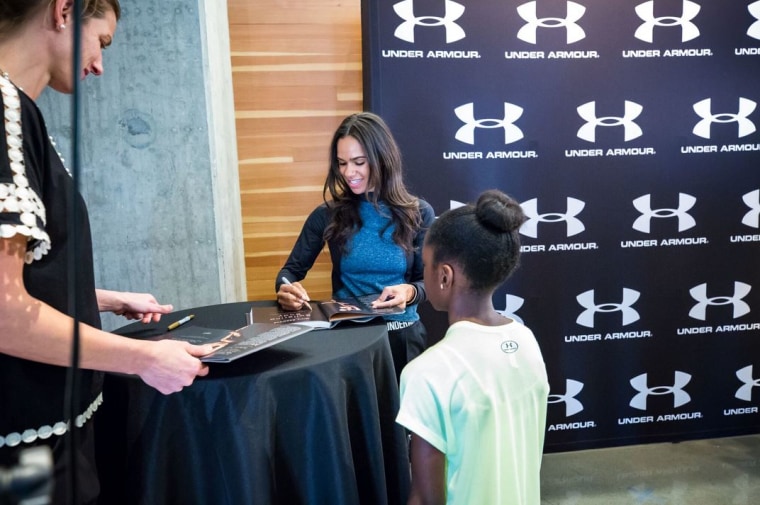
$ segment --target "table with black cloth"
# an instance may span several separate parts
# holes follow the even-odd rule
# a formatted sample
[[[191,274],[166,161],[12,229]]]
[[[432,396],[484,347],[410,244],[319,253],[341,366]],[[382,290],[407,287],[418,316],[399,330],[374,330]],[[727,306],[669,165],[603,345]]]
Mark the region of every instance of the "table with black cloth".
[[[344,323],[330,330],[316,330],[226,364],[210,364],[210,373],[174,395],[162,395],[135,377],[107,374],[104,384],[104,402],[95,417],[99,472],[102,489],[100,504],[210,505],[273,504],[345,505],[405,504],[409,488],[408,452],[405,432],[394,420],[400,402],[385,324],[380,320],[376,323]],[[241,302],[179,311],[164,317],[160,324],[131,324],[116,332],[134,338],[146,338],[165,332],[167,324],[193,313],[192,325],[233,330],[242,326],[252,305],[273,302]]]

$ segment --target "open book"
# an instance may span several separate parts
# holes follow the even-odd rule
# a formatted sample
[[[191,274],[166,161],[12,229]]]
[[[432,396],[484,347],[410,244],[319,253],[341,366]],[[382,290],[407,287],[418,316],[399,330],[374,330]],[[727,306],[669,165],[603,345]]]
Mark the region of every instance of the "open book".
[[[184,326],[172,331],[152,338],[156,340],[169,339],[185,341],[196,345],[213,344],[215,351],[202,357],[200,361],[214,363],[226,363],[282,342],[311,331],[311,327],[300,325],[257,323],[253,323],[237,330],[220,329],[197,326]]]
[[[404,309],[397,306],[377,309],[371,307],[371,303],[381,295],[377,293],[357,297],[334,299],[326,301],[309,301],[313,310],[304,309],[297,311],[290,311],[284,310],[278,306],[252,307],[253,321],[259,323],[280,324],[296,324],[318,329],[332,328],[341,321],[365,322],[379,316],[404,313]]]

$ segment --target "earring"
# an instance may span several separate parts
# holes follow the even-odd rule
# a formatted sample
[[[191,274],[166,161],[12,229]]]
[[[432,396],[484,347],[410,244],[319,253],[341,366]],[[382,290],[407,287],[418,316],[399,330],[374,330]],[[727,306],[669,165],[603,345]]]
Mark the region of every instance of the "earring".
[[[59,25],[59,30],[61,30],[61,31],[65,29],[66,27],[67,26],[63,23]]]
[[[444,288],[444,286],[442,282],[440,285],[440,289],[443,290]]]

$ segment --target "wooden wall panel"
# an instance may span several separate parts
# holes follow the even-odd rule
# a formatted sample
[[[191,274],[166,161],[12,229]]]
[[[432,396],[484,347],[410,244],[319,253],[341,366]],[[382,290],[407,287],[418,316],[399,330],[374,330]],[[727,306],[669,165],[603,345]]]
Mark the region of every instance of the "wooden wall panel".
[[[360,0],[335,1],[319,0],[228,0],[228,7],[239,166],[246,273],[249,300],[273,299],[275,275],[286,259],[307,216],[322,200],[322,190],[327,169],[329,142],[336,127],[345,116],[362,109],[361,39]],[[330,297],[330,260],[325,249],[303,284],[314,299]]]

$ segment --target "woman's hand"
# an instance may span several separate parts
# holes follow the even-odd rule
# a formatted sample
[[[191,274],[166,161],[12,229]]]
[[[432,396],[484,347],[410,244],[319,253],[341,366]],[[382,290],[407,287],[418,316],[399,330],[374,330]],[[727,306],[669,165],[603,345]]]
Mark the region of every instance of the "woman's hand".
[[[300,310],[305,307],[310,308],[308,301],[310,301],[309,295],[303,286],[298,281],[290,284],[282,283],[277,293],[277,303],[285,310],[295,311]]]
[[[405,309],[408,303],[412,301],[416,293],[416,288],[410,284],[399,284],[385,287],[378,298],[372,302],[372,308],[385,308],[399,306],[400,308]]]
[[[147,342],[147,349],[146,358],[143,362],[138,374],[146,384],[156,389],[163,394],[168,394],[177,392],[192,384],[196,377],[208,375],[209,369],[205,363],[201,362],[199,358],[214,351],[212,344],[194,345],[184,342],[167,339],[155,342]]]
[[[117,315],[122,316],[130,320],[139,320],[143,323],[158,322],[163,314],[167,314],[173,310],[172,304],[160,305],[152,294],[144,293],[120,292],[98,289],[96,291],[99,308],[101,312],[111,312]]]

